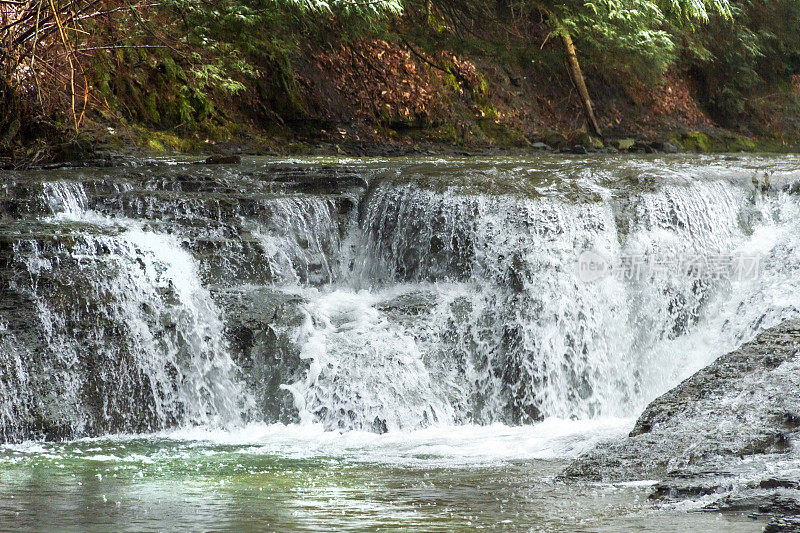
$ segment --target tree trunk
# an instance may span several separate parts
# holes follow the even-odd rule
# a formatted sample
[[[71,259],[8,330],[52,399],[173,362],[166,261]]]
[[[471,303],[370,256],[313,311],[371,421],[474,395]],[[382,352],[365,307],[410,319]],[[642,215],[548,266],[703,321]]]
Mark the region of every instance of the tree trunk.
[[[592,133],[601,138],[602,134],[594,114],[592,105],[582,72],[578,61],[574,44],[571,37],[566,31],[561,31],[561,38],[567,52],[568,62],[568,69],[573,82],[579,94],[587,122]]]

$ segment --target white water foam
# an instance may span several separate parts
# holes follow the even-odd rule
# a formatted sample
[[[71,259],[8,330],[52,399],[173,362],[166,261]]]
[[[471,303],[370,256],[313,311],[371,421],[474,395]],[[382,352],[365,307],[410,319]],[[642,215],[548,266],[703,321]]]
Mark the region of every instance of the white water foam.
[[[330,431],[320,424],[271,424],[253,423],[234,429],[191,427],[140,435],[130,434],[78,439],[66,449],[63,444],[31,442],[1,445],[0,463],[18,461],[19,456],[59,458],[68,455],[81,460],[118,462],[149,462],[195,456],[199,453],[208,456],[231,453],[277,457],[289,459],[330,459],[379,464],[427,466],[441,468],[465,466],[496,465],[500,463],[536,460],[567,460],[586,452],[600,442],[621,437],[632,429],[633,419],[603,419],[581,421],[550,418],[533,425],[512,427],[501,424],[481,425],[443,425],[412,431],[392,431],[382,434],[366,431]],[[143,440],[150,443],[151,452],[126,453],[128,443],[134,444]],[[102,458],[95,452],[102,450]]]

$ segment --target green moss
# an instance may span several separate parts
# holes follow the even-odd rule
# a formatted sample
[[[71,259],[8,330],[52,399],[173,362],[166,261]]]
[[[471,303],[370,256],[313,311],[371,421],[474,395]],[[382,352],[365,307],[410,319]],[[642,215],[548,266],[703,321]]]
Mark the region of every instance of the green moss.
[[[552,131],[548,131],[544,133],[543,138],[545,143],[552,147],[557,148],[568,144],[567,138],[562,134],[558,132]]]
[[[757,146],[755,142],[749,139],[742,137],[737,136],[724,139],[726,146],[726,151],[736,152],[740,151],[751,152],[757,150]]]
[[[760,138],[756,140],[736,134],[727,134],[712,136],[698,132],[672,136],[673,141],[682,146],[685,150],[690,151],[708,153],[731,152],[785,152],[792,146],[773,141],[769,138]]]
[[[136,145],[160,153],[197,153],[202,150],[204,143],[195,137],[184,137],[168,131],[153,131],[139,125],[131,126],[130,135]]]
[[[615,141],[614,145],[615,145],[617,149],[624,151],[631,149],[635,145],[635,140],[631,138],[622,138],[624,139],[619,139]],[[676,140],[676,142],[680,142]]]
[[[435,133],[434,139],[445,144],[456,144],[460,141],[460,136],[457,128],[453,123],[447,122],[440,126]]]
[[[682,135],[680,141],[680,145],[685,149],[689,151],[702,152],[707,152],[712,151],[712,143],[710,138],[706,134],[699,132],[690,132]]]
[[[477,82],[472,89],[473,95],[477,100],[488,101],[490,94],[490,87],[489,83],[483,74],[476,72]]]
[[[154,123],[160,123],[161,119],[161,116],[158,110],[158,105],[156,99],[156,95],[155,91],[151,91],[145,98],[143,104],[143,108],[145,112],[145,119]]]
[[[147,147],[150,149],[154,151],[160,152],[164,152],[165,150],[164,146],[156,139],[152,138],[147,140]]]
[[[478,121],[478,125],[485,138],[490,144],[501,147],[519,147],[527,145],[526,137],[519,131],[504,124],[494,119],[486,119]]]

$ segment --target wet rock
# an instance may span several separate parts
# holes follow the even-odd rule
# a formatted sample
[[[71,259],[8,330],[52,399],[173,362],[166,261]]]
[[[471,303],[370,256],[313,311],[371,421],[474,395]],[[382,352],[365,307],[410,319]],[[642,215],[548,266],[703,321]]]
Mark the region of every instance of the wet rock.
[[[542,142],[535,142],[530,145],[531,148],[535,150],[540,150],[549,151],[553,149],[547,144]]]
[[[53,164],[73,164],[77,165],[91,159],[95,156],[95,151],[92,143],[85,139],[77,139],[54,146],[51,150],[50,159]]]
[[[602,150],[605,146],[601,139],[590,135],[586,144],[590,148],[588,149]]]
[[[792,494],[772,492],[755,492],[742,495],[732,495],[726,496],[704,507],[704,511],[721,511],[745,513],[755,517],[764,516],[800,516],[800,502],[796,493]]]
[[[792,489],[796,489],[800,488],[800,484],[797,479],[775,478],[768,478],[770,477],[762,479],[758,484],[758,487],[764,489],[787,488]]]
[[[550,132],[545,135],[544,142],[551,146],[556,147],[564,147],[568,142],[565,136],[559,133],[554,132]]]
[[[168,360],[186,361],[195,354],[230,354],[239,364],[264,420],[291,422],[297,414],[290,395],[279,385],[296,381],[309,365],[299,359],[287,334],[297,329],[297,299],[265,290],[236,295],[235,287],[267,286],[289,278],[299,283],[329,283],[337,266],[335,255],[346,224],[351,220],[363,178],[344,168],[331,170],[284,165],[248,166],[224,170],[197,165],[150,164],[122,172],[82,171],[44,172],[40,170],[8,173],[0,194],[0,442],[33,439],[56,440],[121,431],[144,432],[172,426],[191,416],[179,399],[182,380]],[[169,274],[171,260],[197,265],[184,273],[209,289],[222,310],[220,335],[194,336],[190,311]],[[140,221],[165,250],[154,252],[128,235],[130,218]],[[107,225],[78,221],[83,210],[118,222]],[[49,220],[54,213],[72,214],[62,220]],[[313,189],[321,192],[317,197],[302,192]],[[213,347],[224,339],[231,347]]]
[[[189,349],[171,319],[176,295],[171,286],[155,287],[148,294],[132,291],[124,294],[111,294],[105,287],[130,288],[109,265],[122,261],[133,270],[143,268],[144,255],[123,257],[121,248],[112,249],[110,234],[76,235],[62,233],[59,227],[42,223],[31,232],[16,235],[0,224],[0,234],[12,244],[4,248],[0,279],[6,289],[0,292],[0,300],[11,305],[0,307],[0,323],[4,324],[0,337],[0,367],[14,366],[15,372],[0,375],[0,391],[12,391],[10,397],[0,394],[4,409],[0,419],[0,439],[14,441],[34,438],[55,440],[120,431],[150,431],[165,427],[182,407],[175,405],[175,412],[160,401],[179,385],[175,376],[162,374],[158,378],[134,371],[141,360],[140,344],[125,341],[134,335],[135,327],[123,317],[130,313],[139,316],[138,324],[157,336],[162,336],[178,350]],[[2,382],[26,375],[24,383]],[[50,264],[50,268],[29,268],[35,264]],[[163,303],[157,310],[153,305],[154,300]]]
[[[589,151],[602,149],[604,146],[602,140],[584,131],[576,132],[571,138],[571,144],[574,146],[583,146]]]
[[[629,436],[621,441],[602,444],[567,467],[563,476],[608,481],[663,479],[655,487],[651,497],[661,500],[693,499],[702,496],[714,498],[706,510],[746,510],[764,516],[792,515],[800,512],[800,454],[794,451],[800,438],[797,413],[800,407],[800,321],[795,320],[767,330],[737,350],[721,357],[651,403],[640,416]]]
[[[671,143],[667,142],[664,142],[662,150],[666,153],[677,153],[679,152],[679,148],[675,145]]]
[[[795,389],[792,375],[785,375],[788,368],[800,365],[796,355],[800,345],[800,322],[788,322],[782,326],[764,332],[755,340],[720,358],[650,404],[640,417],[631,433],[631,437],[647,433],[662,431],[697,417],[711,415],[724,422],[729,418],[751,422],[750,426],[740,428],[744,434],[762,437],[779,429],[778,421],[783,421],[787,412],[800,407],[800,399],[791,398]],[[759,412],[728,413],[717,404],[738,392],[755,399],[763,395],[758,389],[772,384],[777,397],[772,397],[769,405],[754,405],[742,402],[738,406]],[[699,400],[708,411],[700,411]],[[753,414],[767,415],[754,419]],[[767,417],[773,424],[764,424]]]
[[[583,155],[588,154],[588,151],[586,147],[582,145],[576,145],[571,148],[571,152],[572,154]]]
[[[225,331],[233,359],[241,370],[242,376],[255,397],[258,409],[265,421],[289,423],[297,421],[297,413],[291,395],[280,385],[299,381],[309,366],[300,358],[299,349],[291,333],[303,323],[304,317],[301,306],[304,302],[300,297],[261,287],[239,287],[215,291],[214,298],[225,314]]]
[[[763,533],[796,533],[800,532],[800,517],[781,517],[773,520],[763,528]]]
[[[205,164],[210,165],[224,164],[229,165],[236,165],[241,164],[241,156],[233,154],[229,155],[218,154],[207,157],[204,162]]]
[[[705,476],[707,477],[689,478],[678,478],[665,480],[653,486],[650,498],[654,500],[670,500],[692,498],[713,494],[719,491],[721,486],[719,477],[714,476]]]
[[[800,408],[800,359],[796,355],[800,346],[800,321],[789,321],[778,327],[766,331],[739,349],[720,358],[650,404],[638,419],[627,440],[602,446],[573,463],[567,470],[567,474],[609,480],[634,479],[649,479],[717,458],[769,453],[782,453],[796,436],[795,432],[784,427],[786,414]]]
[[[270,169],[268,175],[263,177],[273,182],[290,185],[299,192],[307,194],[335,194],[351,190],[366,189],[368,184],[363,176],[352,170],[323,165],[312,169],[302,166],[280,166]]]
[[[651,148],[657,151],[670,154],[677,153],[679,152],[679,148],[672,143],[658,141],[651,144]]]
[[[787,412],[783,416],[783,421],[785,426],[792,428],[800,427],[800,414],[793,412]]]

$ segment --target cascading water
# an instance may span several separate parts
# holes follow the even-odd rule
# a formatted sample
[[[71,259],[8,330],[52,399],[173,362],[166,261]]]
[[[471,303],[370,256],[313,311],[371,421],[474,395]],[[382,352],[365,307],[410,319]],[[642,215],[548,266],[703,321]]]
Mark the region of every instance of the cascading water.
[[[725,351],[800,309],[799,202],[785,186],[797,178],[789,169],[764,161],[774,172],[770,188],[751,182],[757,169],[709,162],[620,162],[575,164],[567,161],[518,163],[353,163],[353,168],[273,165],[217,175],[206,169],[156,167],[154,177],[143,171],[113,176],[73,173],[63,180],[20,181],[6,191],[5,209],[15,215],[4,225],[3,306],[0,310],[0,429],[5,439],[148,431],[179,425],[227,426],[251,420],[317,422],[330,429],[384,432],[454,424],[528,424],[549,417],[582,419],[634,415],[653,397]],[[686,257],[758,255],[762,274],[749,280],[692,275],[673,266],[660,276],[628,278],[612,275],[586,283],[575,272],[578,255],[590,249],[615,266],[633,258],[643,263]]]
[[[225,345],[219,310],[200,282],[196,262],[173,235],[155,233],[124,217],[111,219],[88,209],[86,195],[79,183],[48,183],[44,189],[45,202],[55,213],[44,219],[51,224],[81,225],[80,235],[43,244],[38,240],[20,240],[13,245],[12,266],[17,274],[8,285],[18,299],[30,306],[32,324],[24,334],[35,339],[40,353],[25,353],[13,347],[7,355],[17,381],[4,388],[1,427],[5,438],[41,433],[50,438],[124,430],[153,430],[181,423],[223,425],[242,422],[252,407]],[[4,335],[4,343],[16,342],[13,334]]]
[[[531,423],[546,417],[587,418],[602,416],[632,416],[653,397],[753,334],[800,309],[798,296],[768,299],[730,311],[724,324],[710,310],[740,298],[756,298],[769,278],[783,278],[784,264],[798,264],[796,255],[775,261],[763,256],[763,276],[735,282],[730,277],[665,271],[665,275],[626,280],[614,276],[584,284],[575,273],[575,260],[581,250],[598,250],[613,263],[633,257],[645,264],[662,259],[749,256],[755,253],[751,235],[759,220],[776,217],[788,223],[795,203],[785,199],[780,208],[757,192],[744,171],[737,179],[692,179],[685,175],[631,192],[595,186],[576,197],[558,192],[494,194],[478,193],[454,180],[447,186],[424,186],[424,178],[407,177],[379,182],[365,195],[350,239],[356,249],[333,289],[307,295],[309,313],[301,358],[313,361],[305,378],[289,386],[301,411],[330,428],[413,429],[438,421],[446,423]],[[391,369],[397,359],[404,361],[405,379]],[[331,324],[331,310],[339,315],[340,328]],[[784,296],[793,291],[784,285]]]
[[[311,297],[306,307],[306,319],[301,331],[302,340],[300,357],[311,364],[303,381],[283,387],[292,393],[302,421],[319,421],[331,428],[362,428],[381,432],[430,424],[436,422],[453,422],[453,408],[443,395],[444,388],[434,380],[438,377],[428,368],[413,332],[393,322],[375,306],[380,298],[368,293],[336,290]]]
[[[339,274],[340,229],[335,214],[336,205],[322,198],[289,197],[271,202],[270,214],[266,217],[267,223],[244,221],[260,244],[267,259],[273,279],[278,282],[299,284],[303,283],[324,284],[332,282]]]
[[[44,184],[44,191],[43,195],[49,209],[55,214],[62,214],[66,216],[81,216],[88,208],[88,198],[82,184],[73,182],[63,181],[65,182],[49,182]]]

